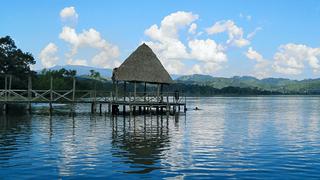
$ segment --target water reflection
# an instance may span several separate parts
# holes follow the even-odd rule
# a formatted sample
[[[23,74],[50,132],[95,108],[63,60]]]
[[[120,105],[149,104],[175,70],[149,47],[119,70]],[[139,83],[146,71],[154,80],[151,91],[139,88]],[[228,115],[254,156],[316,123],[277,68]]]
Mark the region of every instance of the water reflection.
[[[149,116],[145,115],[143,116],[123,117],[123,120],[119,117],[113,117],[111,121],[112,125],[112,138],[113,156],[121,158],[124,163],[130,164],[130,170],[126,170],[123,172],[130,173],[137,173],[142,174],[149,173],[156,169],[162,169],[159,166],[159,162],[162,157],[161,156],[162,152],[170,148],[169,145],[170,141],[169,130],[169,116],[164,116],[160,115],[156,116]],[[176,126],[179,120],[178,116],[176,116],[175,121]]]
[[[185,178],[233,178],[237,179],[257,177],[262,179],[319,178],[320,165],[319,161],[320,135],[320,97],[218,97],[214,98],[197,98],[189,99],[188,103],[189,107],[199,106],[202,110],[196,111],[188,110],[187,115],[163,116],[148,115],[144,116],[93,116],[83,113],[79,113],[74,117],[57,113],[51,117],[41,114],[0,116],[0,178],[16,179],[27,178],[31,179],[88,178],[103,178],[107,179],[118,178]],[[80,111],[89,107],[78,107]]]
[[[20,142],[26,145],[30,143],[31,141],[32,132],[30,128],[31,120],[31,116],[28,115],[18,116],[13,115],[7,116],[0,115],[0,167],[5,168],[5,167],[10,166],[9,160],[18,154],[19,150],[19,148],[25,148],[20,146]]]

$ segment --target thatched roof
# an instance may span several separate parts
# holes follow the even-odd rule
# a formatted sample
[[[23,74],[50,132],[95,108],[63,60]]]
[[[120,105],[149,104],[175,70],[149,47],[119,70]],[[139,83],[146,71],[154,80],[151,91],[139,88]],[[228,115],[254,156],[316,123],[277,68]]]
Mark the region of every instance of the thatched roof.
[[[143,44],[137,48],[119,67],[113,70],[113,80],[122,81],[148,82],[149,83],[161,83],[166,84],[173,83],[172,79],[150,47],[145,44]]]

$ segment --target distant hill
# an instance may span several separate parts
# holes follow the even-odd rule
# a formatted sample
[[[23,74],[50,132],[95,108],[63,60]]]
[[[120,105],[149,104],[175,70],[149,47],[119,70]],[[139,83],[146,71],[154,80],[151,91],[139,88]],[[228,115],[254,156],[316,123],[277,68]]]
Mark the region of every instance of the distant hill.
[[[177,78],[176,80],[185,81],[201,82],[204,82],[214,80],[214,78],[213,77],[209,75],[194,74],[192,75],[185,75]]]
[[[271,91],[276,91],[284,93],[301,93],[320,92],[320,79],[308,79],[299,81],[297,80],[293,80],[281,78],[272,78],[258,79],[254,77],[248,76],[235,76],[231,78],[214,77],[207,75],[193,74],[195,75],[182,76],[177,78],[177,82],[187,84],[204,85],[219,89],[229,87],[252,88],[257,88],[261,90]]]
[[[194,85],[211,87],[217,89],[221,89],[229,87],[247,88],[256,89],[260,91],[280,92],[286,94],[320,94],[320,79],[308,79],[297,81],[299,80],[293,80],[282,78],[272,78],[258,79],[254,77],[248,76],[235,76],[230,78],[220,77],[213,77],[209,75],[196,74],[190,75],[183,75],[183,76],[174,74],[170,76],[178,83],[189,85]],[[58,70],[64,68],[70,70],[77,70],[77,75],[86,78],[90,74],[90,70],[94,70],[100,73],[103,79],[110,79],[112,75],[112,69],[91,67],[87,66],[73,65],[67,65],[63,66],[55,66],[48,69],[53,70]]]

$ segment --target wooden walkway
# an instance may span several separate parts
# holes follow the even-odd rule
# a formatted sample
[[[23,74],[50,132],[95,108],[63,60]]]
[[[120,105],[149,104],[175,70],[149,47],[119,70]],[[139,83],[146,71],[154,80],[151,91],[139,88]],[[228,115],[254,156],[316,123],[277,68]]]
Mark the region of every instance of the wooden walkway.
[[[181,106],[185,112],[186,110],[186,97],[176,92],[158,92],[127,92],[119,96],[117,87],[115,93],[108,91],[84,90],[76,90],[76,81],[73,77],[73,87],[69,90],[55,90],[53,87],[53,79],[50,80],[50,89],[42,90],[32,89],[31,77],[28,81],[28,89],[11,89],[11,79],[6,76],[5,79],[5,88],[0,90],[0,103],[3,107],[3,111],[8,112],[8,104],[26,104],[31,112],[32,104],[41,103],[45,103],[49,104],[49,112],[52,113],[53,108],[53,104],[71,104],[71,111],[74,111],[74,106],[78,104],[85,103],[91,104],[91,112],[95,113],[98,105],[101,114],[101,106],[105,103],[108,107],[108,113],[116,114],[121,112],[120,111],[122,105],[122,113],[126,113],[127,107],[130,113],[135,113],[136,110],[143,111],[150,111],[154,108],[156,112],[165,112],[163,111],[171,112],[171,110],[175,112],[180,110]]]
[[[49,109],[51,114],[53,108],[53,104],[69,104],[74,105],[83,103],[87,103],[91,104],[91,111],[94,113],[99,105],[100,112],[102,104],[106,104],[108,107],[108,113],[119,113],[120,106],[122,106],[122,112],[126,113],[126,106],[130,112],[134,112],[139,109],[141,112],[141,108],[146,109],[150,111],[153,107],[157,111],[179,111],[181,106],[186,111],[186,96],[181,96],[180,94],[178,98],[175,93],[168,93],[168,92],[158,95],[154,92],[141,93],[139,92],[133,93],[129,92],[121,97],[114,95],[109,91],[80,90],[51,90],[53,89],[45,90],[38,90],[4,89],[0,89],[0,104],[2,104],[3,110],[7,111],[8,104],[26,104],[31,111],[32,104],[45,103],[49,104]]]

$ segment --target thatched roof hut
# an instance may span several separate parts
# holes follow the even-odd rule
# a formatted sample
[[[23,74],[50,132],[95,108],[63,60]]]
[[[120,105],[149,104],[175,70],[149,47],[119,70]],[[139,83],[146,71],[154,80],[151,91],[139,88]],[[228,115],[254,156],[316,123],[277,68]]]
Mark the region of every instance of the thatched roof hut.
[[[168,84],[173,83],[173,81],[169,74],[163,66],[160,61],[154,53],[150,47],[143,43],[143,44],[138,47],[119,67],[114,69],[112,79],[115,81],[141,82],[160,84]]]

